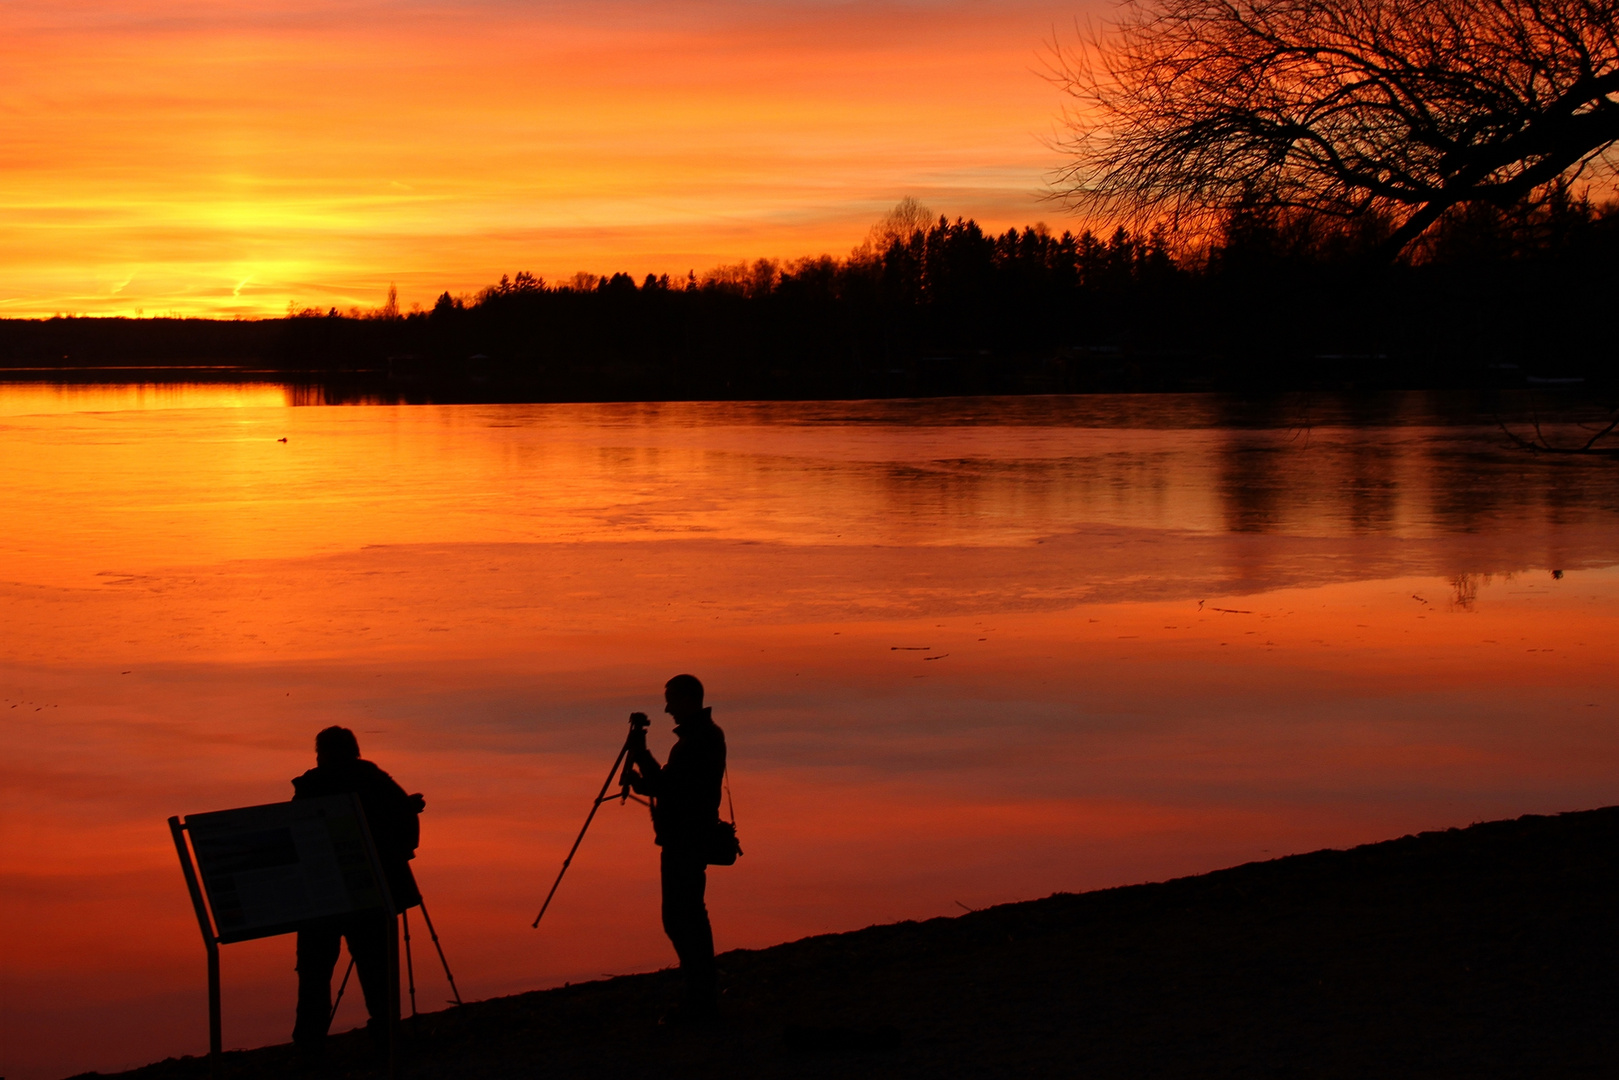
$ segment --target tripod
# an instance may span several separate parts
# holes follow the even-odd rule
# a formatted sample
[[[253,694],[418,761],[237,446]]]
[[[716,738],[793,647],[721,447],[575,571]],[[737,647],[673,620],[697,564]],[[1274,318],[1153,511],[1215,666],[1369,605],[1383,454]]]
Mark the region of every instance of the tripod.
[[[547,910],[585,835],[600,806],[616,797],[607,793],[616,775],[620,778],[620,793],[616,796],[621,802],[636,797],[630,793],[629,758],[632,750],[643,744],[649,721],[645,713],[631,713],[629,721],[630,731],[611,768],[572,847],[564,860],[561,869],[531,927],[536,929]]]

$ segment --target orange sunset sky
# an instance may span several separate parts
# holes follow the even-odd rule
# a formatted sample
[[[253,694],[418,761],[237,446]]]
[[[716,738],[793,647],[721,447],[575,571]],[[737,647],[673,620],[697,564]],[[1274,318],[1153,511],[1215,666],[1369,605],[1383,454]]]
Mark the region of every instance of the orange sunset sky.
[[[770,0],[519,2],[515,0],[7,0],[0,16],[0,314],[276,315],[290,304],[376,307],[396,281],[402,307],[477,288],[523,268],[553,278],[578,271],[680,274],[746,258],[848,253],[874,220],[905,195],[998,228],[1044,220],[1055,228],[1075,225],[1069,211],[1039,198],[1057,155],[1046,145],[1065,99],[1039,75],[1053,36],[1073,40],[1076,20],[1105,11],[1108,0],[1001,2]]]

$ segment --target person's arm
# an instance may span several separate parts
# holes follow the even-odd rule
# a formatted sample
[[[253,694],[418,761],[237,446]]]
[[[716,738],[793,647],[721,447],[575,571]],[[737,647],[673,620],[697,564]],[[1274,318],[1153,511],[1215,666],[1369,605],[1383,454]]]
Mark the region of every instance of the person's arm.
[[[420,843],[420,823],[419,816],[425,808],[425,797],[421,794],[409,794],[395,781],[390,777],[390,784],[393,790],[393,796],[399,831],[399,841],[406,860],[414,859],[416,850]]]
[[[379,820],[370,823],[379,844],[398,847],[397,854],[407,860],[412,859],[420,841],[419,815],[425,807],[425,798],[420,795],[410,795],[384,770],[375,768],[368,778],[369,800],[362,794],[362,801],[369,802],[378,813]]]
[[[663,769],[647,748],[646,738],[645,715],[637,713],[632,715],[632,729],[628,741],[629,752],[626,773],[631,789],[640,795],[657,796],[660,792]],[[641,720],[640,726],[633,723],[637,717]]]
[[[663,769],[646,748],[642,746],[631,754],[628,769],[631,790],[645,796],[657,796],[662,793]]]
[[[425,811],[425,796],[419,793],[405,795],[404,809],[402,820],[404,831],[403,841],[408,850],[407,859],[413,859],[420,842],[420,826],[419,815]]]

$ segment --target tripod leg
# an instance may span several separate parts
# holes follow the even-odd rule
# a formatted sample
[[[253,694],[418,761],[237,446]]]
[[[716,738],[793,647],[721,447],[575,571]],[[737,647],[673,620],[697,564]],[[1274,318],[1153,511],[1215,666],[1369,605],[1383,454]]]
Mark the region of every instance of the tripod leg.
[[[411,1009],[411,1014],[413,1018],[417,1016],[416,997],[415,993],[408,913],[408,909],[401,913],[403,925],[403,935],[408,987]]]
[[[443,950],[425,905],[425,901],[421,901],[421,906],[423,917],[429,930],[430,937],[438,953],[457,1005],[463,1004]]]
[[[630,746],[628,738],[619,753],[573,845],[563,862],[561,869],[531,927],[536,929],[550,904],[586,833],[597,812],[607,796],[607,792],[615,775],[617,775],[629,752]]]
[[[347,983],[355,968],[355,962],[351,953],[350,961],[329,1014],[328,1025],[334,1020],[342,999]]]

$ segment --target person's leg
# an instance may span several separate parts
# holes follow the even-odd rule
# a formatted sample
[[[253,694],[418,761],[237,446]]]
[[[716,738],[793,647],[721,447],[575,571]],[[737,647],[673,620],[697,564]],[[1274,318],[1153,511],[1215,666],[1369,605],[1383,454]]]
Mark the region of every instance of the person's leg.
[[[308,1056],[320,1056],[330,1024],[331,1000],[331,979],[339,953],[340,928],[329,920],[308,925],[297,933],[296,964],[299,980],[297,1008],[293,1039],[301,1054]]]
[[[712,931],[704,900],[706,889],[706,866],[700,857],[685,856],[665,849],[661,857],[663,926],[677,953],[684,984],[684,1006],[695,1014],[711,1013],[717,1006],[717,990]]]
[[[375,1033],[379,1034],[385,1031],[387,1012],[389,980],[387,935],[390,929],[385,918],[378,911],[345,918],[343,933],[350,952],[354,959],[363,995],[371,1022],[368,1026]]]

